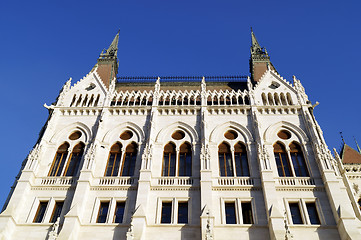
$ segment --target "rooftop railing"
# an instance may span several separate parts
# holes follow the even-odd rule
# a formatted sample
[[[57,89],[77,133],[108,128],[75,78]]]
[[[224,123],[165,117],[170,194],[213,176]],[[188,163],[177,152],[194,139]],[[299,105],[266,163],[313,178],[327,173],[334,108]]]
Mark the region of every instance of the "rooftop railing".
[[[236,75],[234,76],[204,76],[205,80],[209,82],[243,82],[247,80],[247,76]],[[161,83],[162,82],[199,82],[202,80],[203,76],[159,76]],[[118,82],[153,82],[157,80],[158,76],[122,76],[117,78]]]

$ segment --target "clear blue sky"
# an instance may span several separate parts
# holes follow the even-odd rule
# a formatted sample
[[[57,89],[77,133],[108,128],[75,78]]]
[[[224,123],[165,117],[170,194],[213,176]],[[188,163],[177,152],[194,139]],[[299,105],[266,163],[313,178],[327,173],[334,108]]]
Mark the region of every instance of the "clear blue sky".
[[[143,1],[69,1],[2,1],[0,8],[0,68],[2,87],[0,98],[2,104],[0,124],[0,160],[2,164],[0,171],[0,205],[2,206],[21,164],[36,141],[39,132],[47,117],[47,110],[43,107],[44,103],[51,104],[56,98],[64,82],[71,76],[75,82],[88,73],[94,65],[101,50],[108,47],[116,32],[120,29],[119,52],[119,75],[222,75],[249,75],[250,26],[252,26],[261,45],[267,48],[272,62],[280,74],[291,82],[293,74],[301,80],[311,101],[319,101],[320,105],[315,110],[315,115],[323,130],[327,142],[330,148],[339,148],[341,143],[339,132],[342,131],[348,144],[354,147],[353,135],[361,142],[360,96],[361,80],[360,74],[361,58],[360,42],[361,34],[361,1],[231,1],[161,0]]]

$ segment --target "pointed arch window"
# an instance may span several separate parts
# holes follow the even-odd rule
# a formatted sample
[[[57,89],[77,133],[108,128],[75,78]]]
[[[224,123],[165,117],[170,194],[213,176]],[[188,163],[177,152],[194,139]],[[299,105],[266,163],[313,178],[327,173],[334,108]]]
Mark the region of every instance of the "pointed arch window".
[[[219,160],[219,166],[220,176],[224,176],[226,177],[230,176],[234,176],[233,171],[233,167],[231,151],[229,145],[226,143],[221,143],[218,148]]]
[[[75,176],[78,171],[81,159],[83,154],[84,148],[85,145],[83,143],[79,143],[74,147],[69,159],[64,175],[65,176]]]
[[[192,176],[192,155],[191,146],[189,143],[185,143],[180,146],[179,156],[178,171],[178,176]]]
[[[249,170],[247,154],[246,147],[241,143],[236,143],[234,147],[234,155],[236,170],[236,174],[238,177],[243,176],[249,176]]]
[[[163,159],[162,172],[162,176],[175,176],[176,170],[176,149],[174,144],[172,143],[168,143],[164,148]]]
[[[290,153],[294,170],[296,176],[299,177],[305,177],[309,176],[309,175],[306,164],[300,145],[295,142],[293,142],[289,145],[290,151]]]
[[[121,153],[122,145],[119,143],[115,143],[111,148],[109,155],[106,169],[105,174],[105,176],[116,176],[118,175],[121,157]]]
[[[130,143],[126,148],[123,161],[121,172],[120,176],[133,176],[135,167],[137,152],[137,145],[134,143]]]
[[[65,143],[60,146],[59,147],[57,151],[51,167],[49,174],[49,176],[60,176],[62,172],[67,158],[69,145],[66,141]]]
[[[274,144],[274,154],[277,166],[278,173],[280,177],[288,177],[292,176],[292,172],[291,170],[288,156],[284,146],[280,143],[279,144],[278,142]]]

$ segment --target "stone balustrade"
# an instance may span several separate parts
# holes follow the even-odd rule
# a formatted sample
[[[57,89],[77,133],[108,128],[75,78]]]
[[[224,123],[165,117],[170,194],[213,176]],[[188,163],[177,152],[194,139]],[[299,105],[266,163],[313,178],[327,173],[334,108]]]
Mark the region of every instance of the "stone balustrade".
[[[220,177],[216,179],[215,180],[214,185],[223,186],[250,186],[254,185],[254,179],[253,179],[249,177]]]
[[[315,180],[309,177],[280,177],[278,178],[277,179],[278,185],[289,186],[302,186],[315,185]]]

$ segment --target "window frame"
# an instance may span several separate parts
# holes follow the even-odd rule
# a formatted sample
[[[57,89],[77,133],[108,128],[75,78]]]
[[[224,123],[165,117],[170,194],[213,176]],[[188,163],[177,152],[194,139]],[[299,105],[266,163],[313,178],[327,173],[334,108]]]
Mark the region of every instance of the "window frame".
[[[105,166],[104,175],[102,176],[107,177],[135,177],[136,175],[137,164],[139,156],[140,156],[139,151],[139,144],[133,140],[135,134],[133,132],[133,137],[128,140],[117,141],[113,143],[109,148],[108,146],[108,157]],[[124,176],[123,173],[124,163],[126,159],[127,154],[127,150],[126,150],[131,144],[135,144],[136,153],[134,157],[134,167],[132,170],[133,174],[128,174],[131,176]],[[114,165],[112,170],[112,174],[109,176],[107,176],[107,172],[110,158],[112,153],[113,154],[115,153],[114,161]],[[113,173],[118,155],[119,153],[120,157],[118,169],[116,175],[113,175]],[[121,147],[120,150],[120,154],[119,152],[111,151],[111,148],[118,143]]]
[[[180,197],[182,198],[177,197],[173,198],[167,197],[159,197],[158,200],[157,205],[156,224],[165,225],[189,225],[191,224],[191,220],[192,206],[190,202],[191,198],[187,197]],[[178,219],[179,203],[185,203],[183,202],[187,202],[188,206],[187,217],[187,223],[178,223]],[[162,223],[162,211],[163,203],[166,203],[164,202],[171,203],[171,222],[169,223]]]
[[[221,224],[224,225],[238,225],[251,226],[257,224],[255,202],[253,198],[230,198],[226,197],[228,198],[222,198],[220,199],[221,209]],[[235,205],[236,224],[227,224],[226,221],[226,215],[225,204],[227,203],[234,203]],[[243,218],[243,213],[242,204],[245,203],[250,203],[251,209],[251,213],[252,223],[244,223]]]
[[[233,140],[226,139],[217,145],[218,161],[219,177],[251,177],[251,167],[249,155],[249,146],[239,139],[240,132],[239,134],[238,132],[238,137]],[[229,146],[232,164],[232,176],[222,176],[221,173],[221,169],[219,157],[220,153],[219,152],[219,147],[221,144],[225,144]],[[242,163],[242,156],[245,154],[246,158],[248,171],[248,175],[242,176],[238,176],[237,173],[237,168],[236,153],[241,153],[239,158],[241,166],[242,166],[241,161]],[[245,153],[239,152],[236,152],[235,147],[238,144],[244,147]],[[226,168],[225,170],[224,168],[225,172],[226,174]]]
[[[303,225],[312,226],[320,226],[325,224],[324,216],[323,215],[322,208],[319,202],[318,198],[285,198],[284,201],[288,223],[291,225],[296,226],[305,226]],[[297,203],[299,207],[300,212],[303,223],[301,224],[293,224],[293,222],[289,205],[291,203]],[[310,203],[314,203],[314,204],[316,208],[316,212],[320,223],[318,224],[312,224],[310,218],[308,211],[307,204]]]
[[[93,224],[111,224],[118,225],[127,224],[128,220],[128,206],[129,208],[128,198],[124,197],[96,197],[91,216],[91,218],[90,222]],[[98,223],[97,221],[101,202],[109,202],[109,204],[106,222],[104,223]],[[125,206],[124,210],[123,219],[122,223],[114,223],[115,217],[116,204],[119,202],[124,202]]]
[[[163,145],[161,171],[161,177],[193,177],[193,168],[194,152],[194,148],[191,143],[183,138],[182,140],[174,140],[170,141]],[[164,175],[165,160],[164,155],[165,157],[165,147],[169,144],[170,144],[174,145],[175,151],[175,170],[174,176],[173,175],[169,175],[170,167],[169,165],[168,168],[168,175]],[[189,145],[190,151],[190,156],[191,158],[190,165],[187,165],[187,162],[185,158],[185,170],[186,174],[188,172],[187,168],[191,168],[189,169],[190,175],[180,176],[179,172],[180,170],[180,162],[181,152],[180,148],[185,144]],[[171,160],[172,159],[168,159],[168,165],[170,164]]]

